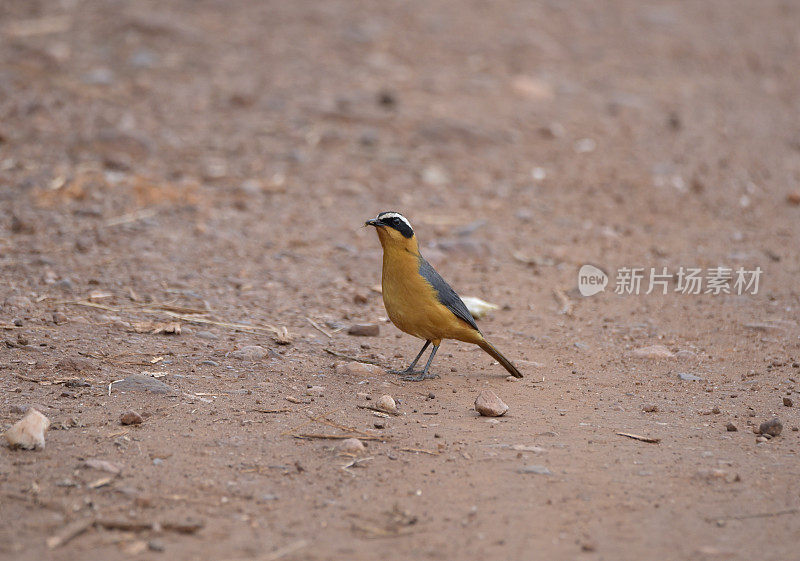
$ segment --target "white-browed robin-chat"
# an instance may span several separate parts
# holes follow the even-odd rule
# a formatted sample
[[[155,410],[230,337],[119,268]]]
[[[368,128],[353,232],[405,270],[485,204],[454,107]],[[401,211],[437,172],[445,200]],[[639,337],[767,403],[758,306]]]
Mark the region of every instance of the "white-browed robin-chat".
[[[418,241],[408,219],[396,212],[381,212],[376,218],[366,221],[364,226],[375,226],[383,251],[382,278],[382,291],[385,308],[391,321],[401,330],[425,341],[421,350],[408,368],[400,372],[405,380],[416,381],[437,377],[429,373],[432,361],[443,339],[453,339],[477,345],[495,359],[512,375],[519,378],[524,377],[515,366],[507,359],[484,337],[466,306],[458,295],[450,286],[420,254]],[[433,348],[425,366],[421,371],[413,370],[430,343]]]

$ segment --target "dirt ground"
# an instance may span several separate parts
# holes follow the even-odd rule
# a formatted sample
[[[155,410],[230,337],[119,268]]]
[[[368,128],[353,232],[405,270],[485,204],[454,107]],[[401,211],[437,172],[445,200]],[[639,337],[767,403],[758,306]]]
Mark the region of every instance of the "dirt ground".
[[[34,407],[51,419],[44,451],[0,449],[0,559],[307,559],[800,560],[800,369],[800,127],[800,4],[786,1],[639,2],[635,1],[327,2],[4,0],[0,5],[0,431]],[[415,226],[424,254],[458,291],[501,306],[478,325],[526,376],[517,382],[478,348],[446,341],[432,366],[440,379],[406,383],[383,369],[405,367],[421,344],[388,324],[379,292],[381,250],[374,232],[360,225],[383,210],[401,210]],[[621,268],[720,267],[763,270],[757,294],[681,294],[672,275],[668,293],[616,294],[615,273]],[[605,291],[587,298],[577,292],[578,269],[589,262],[611,275]],[[511,407],[503,418],[479,417],[472,403],[489,388]],[[297,438],[301,434],[363,436],[366,450],[348,456],[335,439]],[[783,423],[782,435],[758,440],[753,428],[777,415]],[[370,409],[384,393],[398,401],[400,416],[382,416]],[[348,335],[353,324],[378,324],[379,336]],[[130,409],[142,414],[143,424],[122,426],[119,417]],[[154,393],[117,381],[142,375]],[[373,369],[330,352],[378,363]],[[621,436],[622,432],[661,440],[651,443]]]

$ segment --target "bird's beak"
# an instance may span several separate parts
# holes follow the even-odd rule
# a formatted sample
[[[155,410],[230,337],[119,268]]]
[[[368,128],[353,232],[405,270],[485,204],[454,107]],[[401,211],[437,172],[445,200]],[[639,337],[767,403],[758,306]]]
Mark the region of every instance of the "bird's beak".
[[[370,219],[364,223],[364,226],[376,226],[376,227],[381,225],[381,223],[379,220],[375,219]]]

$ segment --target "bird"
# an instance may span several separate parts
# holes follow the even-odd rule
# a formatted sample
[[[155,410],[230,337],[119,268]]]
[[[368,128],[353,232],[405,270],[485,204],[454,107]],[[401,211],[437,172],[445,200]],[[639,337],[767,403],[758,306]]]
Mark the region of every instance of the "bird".
[[[418,241],[409,220],[397,211],[380,212],[374,219],[367,220],[363,225],[375,227],[383,251],[382,274],[382,292],[385,308],[392,323],[402,331],[425,341],[423,347],[407,369],[393,372],[401,375],[403,380],[414,381],[436,378],[435,374],[429,373],[430,366],[443,339],[453,339],[477,345],[496,360],[514,377],[522,378],[523,374],[499,351],[485,338],[465,304],[454,290],[424,258],[420,253]],[[413,370],[431,343],[433,347],[425,367],[420,371]]]

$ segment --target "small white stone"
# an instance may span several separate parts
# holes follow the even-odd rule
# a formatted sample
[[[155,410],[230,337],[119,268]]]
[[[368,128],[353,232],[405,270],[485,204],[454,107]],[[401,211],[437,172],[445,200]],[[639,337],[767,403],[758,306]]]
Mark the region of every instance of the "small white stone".
[[[383,411],[393,414],[398,414],[399,412],[395,401],[392,396],[388,395],[383,395],[377,400],[376,404],[377,408]]]
[[[11,448],[34,449],[45,449],[45,444],[44,433],[50,425],[49,419],[41,413],[35,409],[31,408],[25,416],[8,430],[4,435]]]
[[[349,438],[341,441],[337,448],[337,452],[344,454],[359,454],[364,452],[365,448],[364,444],[360,440],[356,438]]]
[[[491,312],[500,308],[499,306],[485,301],[476,297],[467,296],[462,298],[463,301],[471,315],[476,319],[481,319]]]

